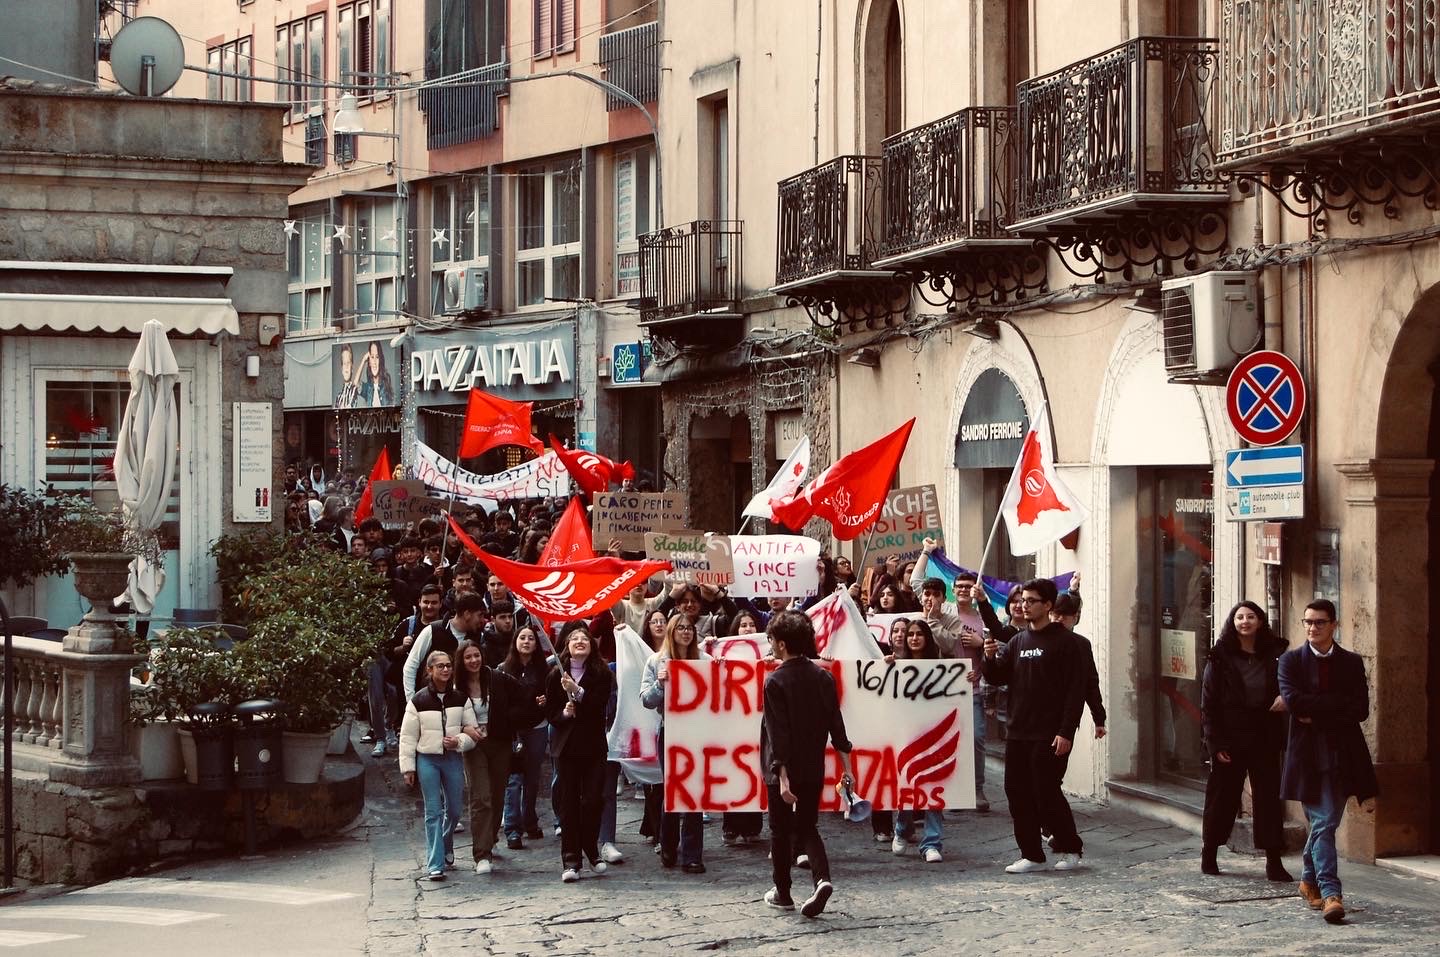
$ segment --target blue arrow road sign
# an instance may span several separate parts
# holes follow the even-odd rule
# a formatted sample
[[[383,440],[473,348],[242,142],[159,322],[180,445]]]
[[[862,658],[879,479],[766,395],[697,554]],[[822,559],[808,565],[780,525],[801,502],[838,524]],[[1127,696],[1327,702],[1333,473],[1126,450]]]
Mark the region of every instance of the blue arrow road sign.
[[[1226,451],[1226,487],[1233,488],[1299,485],[1304,484],[1304,464],[1303,445],[1284,445],[1259,448],[1249,448]]]

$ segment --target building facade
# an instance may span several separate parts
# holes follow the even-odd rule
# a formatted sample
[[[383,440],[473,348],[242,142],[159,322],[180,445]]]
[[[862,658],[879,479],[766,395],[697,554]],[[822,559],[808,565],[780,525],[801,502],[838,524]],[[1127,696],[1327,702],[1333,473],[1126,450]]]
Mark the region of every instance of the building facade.
[[[286,331],[286,460],[330,474],[368,472],[381,447],[412,467],[418,440],[449,461],[456,458],[466,392],[473,385],[510,399],[535,402],[536,431],[634,461],[649,481],[659,484],[658,388],[651,380],[609,377],[615,354],[639,354],[639,236],[656,227],[659,201],[653,126],[658,69],[658,3],[587,0],[366,0],[220,5],[141,0],[134,12],[170,21],[184,39],[187,61],[211,72],[187,72],[173,95],[285,103],[287,156],[313,165],[312,177],[293,197],[286,227],[290,276]],[[529,453],[506,448],[460,464],[482,474],[507,468]]]
[[[1340,606],[1341,641],[1366,657],[1372,692],[1367,731],[1385,793],[1374,815],[1351,814],[1341,840],[1356,858],[1433,852],[1440,838],[1438,635],[1424,612],[1435,602],[1433,490],[1436,242],[1435,167],[1412,134],[1436,122],[1440,82],[1420,49],[1434,12],[1402,1],[1392,17],[1372,4],[1308,3],[1271,6],[1219,0],[1065,3],[1058,0],[837,0],[816,5],[735,3],[727,23],[696,16],[696,4],[668,2],[663,18],[662,149],[668,224],[698,219],[700,289],[648,324],[665,373],[665,422],[672,472],[690,475],[692,509],[712,517],[703,487],[726,453],[758,483],[774,468],[767,437],[766,370],[783,366],[818,446],[816,468],[917,417],[897,483],[941,490],[947,552],[962,565],[978,565],[1024,430],[1043,421],[1061,474],[1091,512],[1077,536],[1030,556],[1010,556],[1002,533],[985,571],[1009,579],[1079,570],[1086,605],[1080,631],[1093,639],[1111,714],[1107,738],[1096,740],[1086,719],[1066,787],[1197,825],[1205,770],[1197,705],[1206,652],[1236,600],[1256,599],[1292,645],[1305,602],[1327,596]],[[1305,447],[1304,483],[1288,507],[1304,514],[1262,531],[1247,495],[1227,490],[1227,452],[1248,446],[1227,413],[1225,379],[1238,357],[1263,347],[1289,355],[1309,387],[1309,404],[1289,442]],[[718,285],[738,259],[745,269],[738,296]],[[693,386],[669,370],[701,374]],[[673,224],[665,242],[688,242]]]

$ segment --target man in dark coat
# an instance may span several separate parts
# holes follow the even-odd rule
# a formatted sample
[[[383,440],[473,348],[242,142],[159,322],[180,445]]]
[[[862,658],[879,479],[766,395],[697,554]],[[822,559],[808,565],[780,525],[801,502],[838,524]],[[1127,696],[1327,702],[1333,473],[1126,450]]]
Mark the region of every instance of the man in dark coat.
[[[1368,687],[1362,658],[1335,643],[1336,610],[1329,600],[1317,600],[1306,606],[1303,620],[1307,643],[1282,655],[1279,664],[1279,687],[1292,718],[1281,784],[1281,798],[1302,802],[1310,829],[1302,860],[1301,895],[1313,909],[1322,910],[1325,921],[1340,924],[1345,915],[1338,872],[1335,838],[1349,795],[1364,803],[1378,794],[1378,783],[1361,725],[1369,713]]]

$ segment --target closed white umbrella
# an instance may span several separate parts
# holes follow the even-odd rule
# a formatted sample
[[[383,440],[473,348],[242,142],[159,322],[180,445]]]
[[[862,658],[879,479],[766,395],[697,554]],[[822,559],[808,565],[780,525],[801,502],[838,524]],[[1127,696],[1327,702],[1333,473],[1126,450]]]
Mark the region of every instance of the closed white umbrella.
[[[163,521],[174,477],[179,429],[173,393],[179,378],[179,367],[160,321],[148,320],[143,327],[140,342],[128,366],[131,389],[117,443],[115,469],[119,496],[127,522],[140,531],[155,531]],[[165,580],[163,569],[138,556],[131,562],[128,595],[134,610],[148,615]]]

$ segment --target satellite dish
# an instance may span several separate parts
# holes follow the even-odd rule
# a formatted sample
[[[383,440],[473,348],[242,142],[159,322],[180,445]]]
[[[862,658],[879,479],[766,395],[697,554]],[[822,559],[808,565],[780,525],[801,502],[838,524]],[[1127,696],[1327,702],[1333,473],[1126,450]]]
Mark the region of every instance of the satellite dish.
[[[110,62],[115,79],[123,89],[132,94],[142,96],[159,96],[171,89],[178,80],[184,67],[183,43],[178,33],[170,24],[156,17],[145,16],[132,20],[115,35],[111,45]]]

